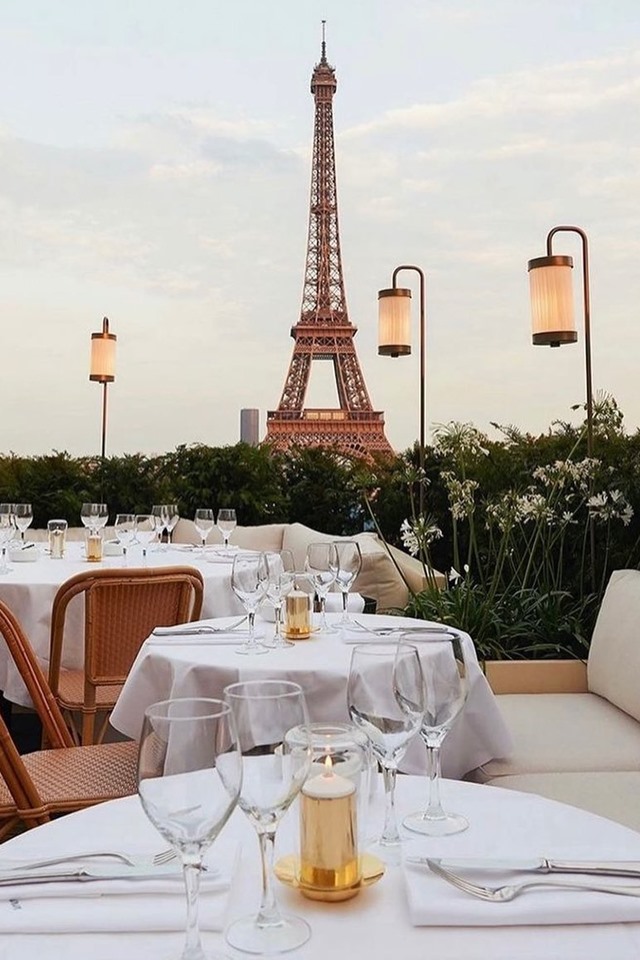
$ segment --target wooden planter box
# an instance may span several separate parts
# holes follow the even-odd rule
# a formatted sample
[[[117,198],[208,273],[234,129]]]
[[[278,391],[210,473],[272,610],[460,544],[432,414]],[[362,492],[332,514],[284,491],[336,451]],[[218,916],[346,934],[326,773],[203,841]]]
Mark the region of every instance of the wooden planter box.
[[[494,693],[498,694],[517,693],[574,693],[587,692],[587,661],[572,660],[510,661],[485,661],[483,665],[485,674]]]

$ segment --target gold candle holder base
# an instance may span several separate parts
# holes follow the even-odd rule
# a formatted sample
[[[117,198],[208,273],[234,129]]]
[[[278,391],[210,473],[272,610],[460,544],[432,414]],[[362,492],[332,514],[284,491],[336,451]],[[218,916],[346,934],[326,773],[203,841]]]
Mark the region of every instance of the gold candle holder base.
[[[292,888],[299,889],[302,894],[309,899],[328,902],[338,902],[353,898],[364,888],[374,884],[382,878],[385,872],[385,863],[371,854],[363,854],[360,859],[360,879],[354,886],[347,889],[335,890],[309,889],[300,884],[300,862],[299,857],[292,855],[284,856],[276,862],[274,869],[275,875],[279,881]]]

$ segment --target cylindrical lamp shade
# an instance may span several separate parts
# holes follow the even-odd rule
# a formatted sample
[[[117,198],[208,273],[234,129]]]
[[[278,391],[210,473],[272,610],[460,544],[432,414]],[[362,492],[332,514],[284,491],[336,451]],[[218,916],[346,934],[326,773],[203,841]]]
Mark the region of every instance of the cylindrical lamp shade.
[[[116,335],[109,332],[108,319],[104,318],[102,332],[91,334],[91,348],[90,371],[89,379],[93,381],[104,382],[113,382],[115,378]]]
[[[378,291],[379,311],[378,340],[378,354],[395,357],[411,354],[411,291],[406,288],[399,288],[395,287]]]
[[[578,341],[574,316],[572,271],[573,261],[570,256],[545,256],[528,261],[532,324],[532,340],[534,345],[544,345],[557,346]]]

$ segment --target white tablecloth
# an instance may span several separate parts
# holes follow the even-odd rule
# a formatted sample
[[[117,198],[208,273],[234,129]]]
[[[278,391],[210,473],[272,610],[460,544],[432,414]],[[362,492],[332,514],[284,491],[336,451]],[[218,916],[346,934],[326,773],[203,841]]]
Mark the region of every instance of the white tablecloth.
[[[619,923],[545,926],[423,927],[411,926],[401,867],[388,866],[385,877],[376,885],[362,891],[356,899],[336,904],[313,902],[278,884],[278,895],[282,908],[305,916],[312,928],[311,940],[301,949],[288,955],[293,960],[325,960],[328,955],[340,960],[355,956],[368,960],[423,960],[427,957],[450,960],[636,960],[640,955],[640,923]],[[503,857],[542,855],[572,858],[640,859],[640,834],[612,822],[542,798],[468,783],[447,781],[443,785],[444,804],[468,816],[471,828],[461,835],[429,841],[430,853],[436,857],[492,856]],[[182,933],[29,934],[27,909],[21,914],[19,901],[2,902],[0,890],[0,909],[15,914],[15,933],[4,936],[0,942],[0,957],[14,960],[113,960],[117,957],[151,960],[180,956],[183,940]],[[2,854],[8,857],[40,857],[82,847],[99,837],[106,849],[112,843],[120,850],[132,841],[138,846],[151,830],[135,797],[95,807],[33,830],[3,845]],[[232,839],[242,843],[242,856],[227,904],[227,921],[256,910],[259,896],[259,860],[257,840],[243,814],[237,810],[217,842],[221,860]],[[398,809],[401,817],[422,803],[426,788],[421,778],[401,777],[398,784]],[[222,933],[205,933],[204,946],[238,960],[243,956],[224,945]],[[287,823],[282,823],[279,854],[287,853]],[[70,898],[59,906],[74,916],[80,902]],[[158,835],[156,848],[165,845]],[[554,897],[553,891],[537,896]],[[215,863],[216,844],[211,855]]]
[[[181,642],[172,645],[171,641],[143,645],[126,682],[111,718],[112,725],[121,732],[135,739],[139,736],[145,709],[152,703],[163,699],[192,696],[222,697],[224,687],[233,682],[253,679],[276,678],[298,682],[305,691],[311,719],[315,721],[334,722],[348,720],[346,691],[352,645],[344,643],[340,633],[316,635],[293,646],[256,656],[239,656],[234,646],[210,641],[202,644]],[[443,775],[457,778],[493,758],[507,756],[511,747],[511,740],[493,694],[479,666],[472,640],[465,633],[463,637],[470,666],[470,693],[463,712],[445,741],[442,752]],[[419,736],[410,746],[401,766],[405,772],[424,773],[426,769],[426,750]],[[369,625],[402,624],[413,627],[421,622],[406,618],[360,615],[358,619]],[[273,633],[273,625],[261,624],[257,629]],[[338,615],[329,615],[329,621],[336,622]],[[363,633],[362,643],[368,640]]]
[[[84,558],[84,544],[70,541],[67,545],[65,559],[52,561],[44,552],[42,543],[37,546],[38,558],[37,562],[12,562],[8,573],[0,575],[0,599],[7,604],[20,621],[45,670],[48,666],[51,609],[56,591],[63,582],[76,574],[103,567],[188,565],[196,567],[202,572],[205,583],[203,617],[224,616],[242,612],[243,608],[231,590],[230,583],[231,563],[220,562],[217,552],[209,551],[205,560],[196,550],[149,548],[146,561],[142,560],[141,547],[130,547],[126,565],[122,556],[107,557],[100,563],[89,563]],[[68,610],[63,661],[63,667],[80,668],[83,662],[83,604],[80,598],[72,600]],[[0,689],[8,700],[26,706],[31,705],[25,688],[7,651],[4,641],[0,637]]]

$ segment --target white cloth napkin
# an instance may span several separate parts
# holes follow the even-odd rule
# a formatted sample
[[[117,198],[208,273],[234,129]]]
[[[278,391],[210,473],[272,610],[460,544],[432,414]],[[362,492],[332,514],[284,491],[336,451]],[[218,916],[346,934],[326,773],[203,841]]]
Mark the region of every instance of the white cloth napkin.
[[[327,613],[342,613],[342,594],[333,592],[327,595],[325,607]],[[356,592],[355,593],[349,592],[348,599],[347,608],[349,612],[358,614],[363,612],[365,603],[362,595]]]
[[[555,887],[526,891],[511,901],[496,903],[481,900],[457,889],[430,871],[428,867],[404,864],[403,869],[411,922],[415,926],[480,926],[539,925],[636,922],[640,921],[640,898],[576,890],[565,890]],[[515,883],[542,878],[530,873],[481,873],[473,871],[472,882],[494,887],[504,883]],[[628,880],[611,877],[599,878],[607,884],[629,884]],[[598,878],[591,878],[597,883]]]
[[[167,876],[165,867],[158,878],[119,879],[97,880],[89,882],[73,881],[26,885],[17,884],[0,888],[0,934],[17,933],[82,933],[164,931],[179,931],[186,927],[186,893],[179,866],[173,876]],[[200,927],[204,930],[222,930],[224,923],[232,873],[216,873],[211,878],[201,877]],[[235,865],[238,851],[230,865]]]

